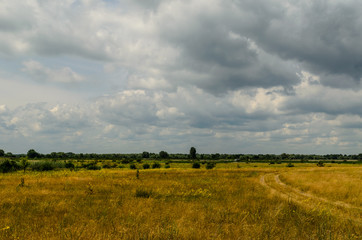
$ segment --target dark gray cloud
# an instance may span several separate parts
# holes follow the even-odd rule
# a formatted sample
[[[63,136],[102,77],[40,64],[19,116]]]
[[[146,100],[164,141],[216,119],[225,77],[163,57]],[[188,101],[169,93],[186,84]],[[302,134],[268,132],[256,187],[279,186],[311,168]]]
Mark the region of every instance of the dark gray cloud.
[[[292,2],[282,1],[264,2],[263,6],[269,9],[271,4],[278,8],[280,9],[278,13],[265,11],[257,17],[263,19],[258,21],[266,23],[260,28],[253,28],[248,32],[260,47],[271,53],[275,54],[284,59],[294,59],[300,62],[305,68],[314,73],[320,75],[344,75],[355,80],[356,82],[360,82],[362,71],[362,57],[361,44],[362,36],[359,29],[362,19],[361,17],[362,9],[358,1],[296,1]],[[329,85],[327,79],[323,79],[322,83]],[[342,77],[340,81],[346,80]]]
[[[71,150],[107,152],[152,150],[186,151],[191,144],[210,152],[287,152],[326,152],[335,150],[355,152],[361,150],[361,110],[362,38],[360,28],[362,21],[362,8],[357,0],[337,1],[333,0],[309,1],[263,0],[258,2],[246,0],[134,1],[128,0],[100,1],[0,1],[0,54],[4,66],[0,68],[0,143],[17,150],[16,142],[22,143],[22,152],[35,145],[45,150],[64,148]]]

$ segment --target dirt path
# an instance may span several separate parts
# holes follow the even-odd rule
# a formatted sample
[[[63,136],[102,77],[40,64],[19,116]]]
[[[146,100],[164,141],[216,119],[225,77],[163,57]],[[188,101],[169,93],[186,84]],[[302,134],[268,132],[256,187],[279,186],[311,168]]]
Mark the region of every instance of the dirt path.
[[[308,198],[314,199],[319,201],[339,207],[351,209],[355,209],[362,210],[362,208],[340,201],[333,201],[320,197],[314,195],[309,193],[304,192],[300,190],[289,185],[287,185],[280,180],[279,175],[278,173],[278,175],[274,175],[275,181],[278,184],[288,189],[289,190]]]
[[[318,209],[324,206],[328,206],[337,215],[344,217],[347,215],[354,216],[350,218],[359,223],[362,223],[361,218],[362,208],[355,206],[349,204],[344,202],[338,201],[333,201],[308,193],[304,192],[299,189],[292,186],[288,185],[281,181],[279,177],[279,173],[268,173],[260,177],[260,184],[264,186],[269,190],[271,194],[276,195],[286,200],[294,202],[306,208],[311,209]]]

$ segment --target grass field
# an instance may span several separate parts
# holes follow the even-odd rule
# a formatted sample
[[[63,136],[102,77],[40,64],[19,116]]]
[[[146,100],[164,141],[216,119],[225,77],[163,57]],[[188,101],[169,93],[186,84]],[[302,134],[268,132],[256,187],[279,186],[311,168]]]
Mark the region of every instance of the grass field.
[[[140,170],[137,178],[136,170],[122,169],[104,169],[96,171],[85,170],[75,171],[66,170],[43,172],[20,172],[0,174],[0,239],[362,239],[362,196],[362,166],[331,164],[325,167],[317,167],[313,164],[297,164],[292,168],[288,168],[283,164],[278,165],[234,163],[218,164],[214,170],[191,169],[189,164],[171,164],[171,169],[160,169]]]

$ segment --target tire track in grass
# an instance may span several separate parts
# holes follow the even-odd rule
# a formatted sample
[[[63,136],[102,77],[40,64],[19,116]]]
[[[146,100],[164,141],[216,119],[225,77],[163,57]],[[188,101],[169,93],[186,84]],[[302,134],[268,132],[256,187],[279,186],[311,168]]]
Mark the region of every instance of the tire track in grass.
[[[338,216],[344,218],[348,215],[350,215],[348,218],[355,222],[355,223],[362,224],[361,214],[362,210],[360,207],[354,206],[340,201],[336,202],[307,193],[286,184],[281,181],[279,177],[279,173],[268,173],[260,177],[260,184],[268,189],[272,194],[280,197],[288,201],[292,201],[300,205],[305,208],[313,210],[320,209],[328,206],[331,211]]]
[[[304,192],[299,189],[286,184],[280,180],[279,173],[278,175],[274,175],[275,182],[280,185],[290,190],[290,191],[294,191],[295,193],[299,194],[308,198],[310,198],[329,204],[334,205],[334,206],[342,208],[355,209],[362,211],[362,208],[340,201],[332,201],[325,198],[320,197],[306,192]]]

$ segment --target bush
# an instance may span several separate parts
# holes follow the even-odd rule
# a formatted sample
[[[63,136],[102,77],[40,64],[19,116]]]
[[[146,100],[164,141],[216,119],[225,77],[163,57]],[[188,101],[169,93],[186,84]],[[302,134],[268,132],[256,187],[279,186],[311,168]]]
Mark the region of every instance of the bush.
[[[130,163],[130,160],[126,159],[122,159],[121,162],[122,164],[126,164]]]
[[[84,165],[82,166],[88,170],[99,170],[102,168],[99,166],[97,166],[97,162],[95,161],[85,164],[82,164]]]
[[[150,167],[151,166],[147,163],[144,163],[143,165],[143,169],[149,169]]]
[[[152,168],[154,169],[157,168],[161,168],[161,164],[156,162],[152,164]]]
[[[294,167],[294,166],[290,161],[287,165],[287,167]]]
[[[75,164],[74,166],[73,162],[69,161],[65,163],[65,168],[70,169],[74,169],[75,168]]]
[[[0,162],[0,172],[2,173],[6,173],[15,171],[21,168],[20,167],[14,160],[5,160]]]
[[[84,168],[88,170],[100,170],[101,168],[101,166],[97,166],[97,161],[91,161],[93,162],[86,163],[82,163],[82,166],[80,167]]]
[[[116,168],[117,166],[117,164],[115,163],[111,163],[107,162],[109,163],[104,163],[102,166],[102,168],[108,168],[108,169],[112,168]]]
[[[130,166],[130,169],[137,169],[136,165],[134,164],[130,164],[129,168]]]
[[[324,162],[322,161],[318,161],[317,166],[320,167],[324,167]]]
[[[206,169],[213,169],[216,165],[216,163],[212,162],[207,162],[206,167]]]
[[[102,167],[95,165],[97,164],[91,164],[87,166],[86,169],[89,170],[100,170],[101,168]]]
[[[166,169],[170,168],[170,165],[166,163],[165,166]]]
[[[192,168],[199,169],[200,167],[200,163],[199,162],[195,162],[192,164]]]
[[[57,168],[64,168],[65,166],[65,164],[60,162],[42,161],[37,161],[39,162],[35,162],[30,165],[31,170],[36,171],[49,171],[53,170]]]

